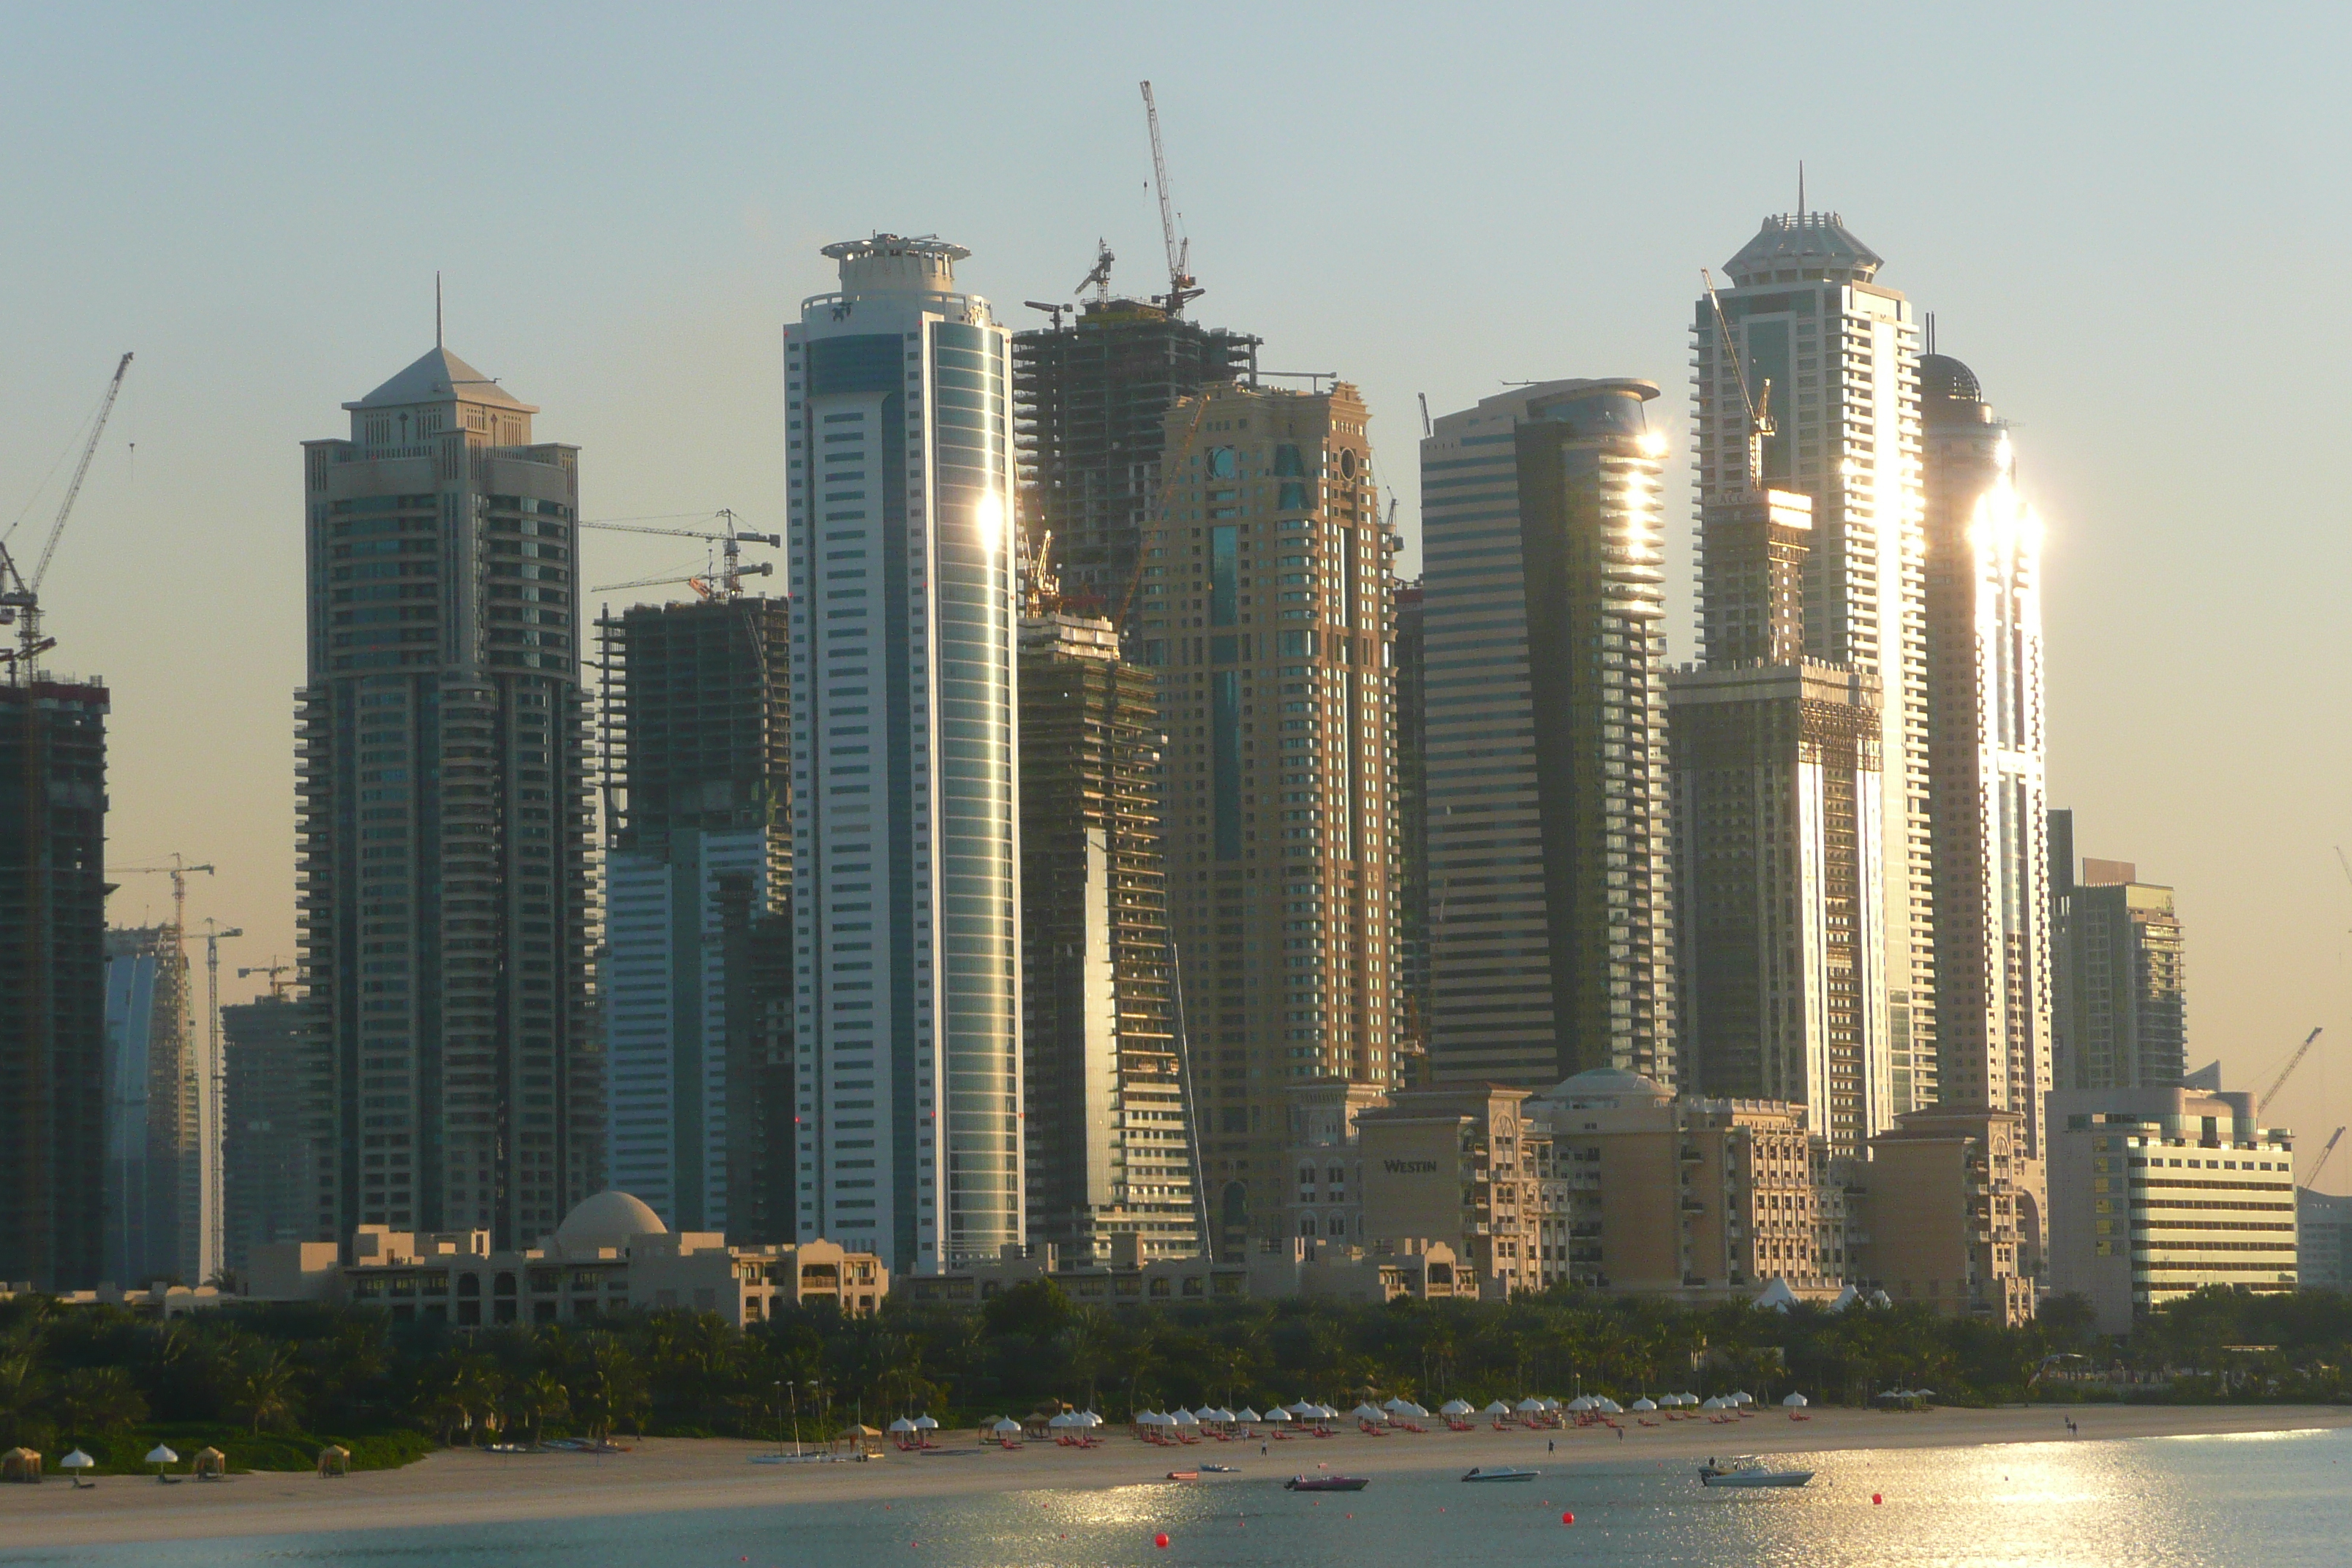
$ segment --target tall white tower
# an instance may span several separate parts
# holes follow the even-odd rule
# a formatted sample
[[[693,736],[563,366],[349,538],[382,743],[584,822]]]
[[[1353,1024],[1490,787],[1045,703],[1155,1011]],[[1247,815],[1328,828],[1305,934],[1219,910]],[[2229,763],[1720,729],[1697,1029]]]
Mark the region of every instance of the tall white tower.
[[[1880,700],[1881,867],[1887,1016],[1886,1062],[1861,1064],[1865,1081],[1886,1083],[1886,1100],[1872,1107],[1864,1136],[1884,1129],[1896,1114],[1937,1100],[1934,924],[1917,359],[1919,337],[1909,301],[1874,280],[1882,261],[1832,213],[1804,212],[1767,217],[1758,234],[1726,267],[1731,281],[1719,301],[1752,389],[1769,378],[1775,434],[1762,443],[1762,475],[1748,473],[1748,421],[1732,360],[1725,354],[1710,300],[1698,300],[1694,322],[1697,508],[1769,488],[1812,499],[1812,533],[1804,578],[1804,656],[1874,675]]]
[[[1024,1237],[1022,1154],[1015,664],[1010,337],[981,298],[956,291],[953,267],[969,250],[937,239],[881,235],[824,248],[840,266],[840,290],[809,299],[785,339],[793,659],[797,1233],[881,1252],[900,1271],[926,1272],[987,1257]]]
[[[2034,1213],[2019,1215],[2021,1238],[2038,1256],[2047,1224],[2042,1205],[2045,1097],[2053,1086],[2051,860],[2044,777],[2043,678],[2040,594],[2041,523],[2018,498],[2009,430],[1984,402],[1975,374],[1958,360],[1930,353],[1921,360],[1926,508],[1927,639],[1937,880],[1938,1017],[1941,1095],[1947,1103],[2011,1110],[2021,1115],[2020,1190],[2033,1201]]]

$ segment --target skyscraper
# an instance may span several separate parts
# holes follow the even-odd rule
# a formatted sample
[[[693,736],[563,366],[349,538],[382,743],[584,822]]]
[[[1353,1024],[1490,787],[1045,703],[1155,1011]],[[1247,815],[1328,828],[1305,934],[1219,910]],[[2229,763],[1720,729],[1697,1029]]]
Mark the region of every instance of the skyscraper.
[[[2009,432],[1982,399],[1975,375],[1959,361],[1930,353],[1919,363],[1924,434],[1927,657],[1936,877],[1936,963],[1940,1092],[1944,1103],[2010,1110],[2021,1116],[2017,1155],[2033,1168],[2021,1181],[2037,1184],[2044,1154],[2042,1105],[2052,1086],[2052,967],[2040,601],[2040,525],[2017,497]],[[2039,1254],[2041,1216],[2035,1214],[2026,1246]]]
[[[104,963],[105,721],[110,695],[100,682],[43,678],[19,663],[0,689],[0,1278],[48,1289],[87,1287],[100,1277],[105,1142]]]
[[[1838,1155],[1863,1157],[1873,1130],[1892,1117],[1880,878],[1879,689],[1871,672],[1805,657],[1803,586],[1812,527],[1809,497],[1775,489],[1712,500],[1702,508],[1700,596],[1705,662],[1671,678],[1684,1088],[1709,1096],[1783,1100],[1807,1106],[1811,1126]]]
[[[1288,1084],[1318,1078],[1387,1083],[1394,1074],[1398,1023],[1394,812],[1395,771],[1390,560],[1396,541],[1382,523],[1372,478],[1365,407],[1350,384],[1309,394],[1213,385],[1169,411],[1167,508],[1145,531],[1139,594],[1128,637],[1158,676],[1160,721],[1170,738],[1163,771],[1169,891],[1217,1250],[1229,1257],[1280,1223],[1287,1202]]]
[[[308,682],[300,693],[298,779],[302,975],[313,1017],[314,1237],[338,1240],[362,1222],[423,1231],[487,1228],[499,1247],[528,1246],[604,1182],[603,1082],[587,990],[589,785],[576,573],[577,448],[532,440],[534,409],[438,345],[348,409],[350,437],[304,443],[308,583]]]
[[[243,1278],[255,1247],[309,1238],[315,1218],[316,1173],[310,1163],[312,1142],[306,1131],[303,1087],[308,1046],[304,1005],[292,998],[275,994],[220,1010],[224,1047],[224,1263],[228,1269]]]
[[[2140,883],[2133,863],[2084,858],[2076,876],[2072,812],[2050,813],[2049,863],[2053,888],[2053,1080],[2060,1090],[2174,1088],[2185,1079],[2187,1056],[2184,939],[2171,888]]]
[[[1664,441],[1645,425],[1654,383],[1622,379],[1555,381],[1509,391],[1440,419],[1423,443],[1424,769],[1432,931],[1430,1068],[1436,1079],[1487,1080],[1542,1089],[1589,1068],[1619,1068],[1672,1085],[1676,1068],[1665,754],[1664,526],[1659,493]]]
[[[1423,1085],[1427,1079],[1429,1030],[1432,1010],[1426,754],[1425,657],[1425,597],[1419,578],[1395,588],[1395,675],[1398,763],[1395,799],[1398,841],[1400,1032],[1397,1048],[1404,1059],[1393,1077],[1400,1084]]]
[[[936,238],[879,235],[824,247],[840,268],[839,291],[809,299],[785,333],[794,773],[795,1052],[800,1067],[799,1233],[881,1253],[895,1271],[921,1273],[998,1254],[1023,1238],[1018,867],[1009,336],[982,298],[957,290],[953,266],[970,252]]]
[[[1035,594],[1020,624],[1021,816],[1028,1240],[1108,1261],[1118,1236],[1136,1237],[1139,1257],[1191,1256],[1202,1250],[1191,1096],[1174,1011],[1160,819],[1160,731],[1151,672],[1124,660],[1109,620],[1060,609],[1050,586]]]
[[[191,1285],[204,1282],[201,1217],[205,1206],[200,1117],[203,1089],[191,1015],[190,970],[178,926],[110,929],[106,935],[105,1021],[108,1089],[103,1278],[134,1287],[167,1278]]]
[[[784,599],[724,596],[695,603],[635,606],[599,622],[606,834],[606,955],[604,976],[612,1182],[648,1204],[673,1229],[742,1233],[730,1197],[730,1171],[766,1158],[761,1081],[769,1063],[729,1059],[727,914],[721,883],[731,873],[750,879],[748,921],[779,912],[789,896],[790,609]]]
[[[1033,540],[1053,534],[1053,567],[1072,604],[1118,613],[1129,598],[1146,514],[1159,496],[1166,412],[1174,402],[1213,384],[1228,384],[1254,359],[1255,339],[1171,314],[1164,305],[1105,294],[1081,304],[1072,323],[1023,332],[1013,338],[1015,402],[1020,427],[1020,521]]]
[[[1804,574],[1804,644],[1809,659],[1854,668],[1878,683],[1882,900],[1888,1021],[1885,1108],[1872,1107],[1866,1134],[1885,1130],[1894,1114],[1937,1100],[1934,939],[1916,327],[1906,298],[1874,280],[1882,261],[1831,213],[1805,211],[1769,218],[1727,267],[1732,286],[1719,294],[1734,355],[1725,355],[1712,300],[1697,301],[1694,334],[1698,509],[1767,488],[1803,494],[1812,500],[1811,547]],[[1755,391],[1769,378],[1774,434],[1761,443],[1761,475],[1748,472],[1748,426],[1738,374],[1743,367]]]

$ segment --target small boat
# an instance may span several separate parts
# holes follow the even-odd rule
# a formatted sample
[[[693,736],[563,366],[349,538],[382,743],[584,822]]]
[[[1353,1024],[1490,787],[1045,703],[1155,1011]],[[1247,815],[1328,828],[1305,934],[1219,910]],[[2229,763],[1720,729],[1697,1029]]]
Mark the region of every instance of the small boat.
[[[1171,1481],[1181,1482],[1198,1482],[1202,1473],[1197,1469],[1184,1469],[1167,1472],[1166,1479]]]
[[[1204,1464],[1199,1468],[1203,1473],[1220,1473],[1226,1474],[1238,1473],[1237,1468],[1220,1464]]]
[[[1459,1479],[1464,1482],[1515,1482],[1530,1481],[1540,1477],[1540,1470],[1502,1467],[1492,1468],[1475,1467]]]
[[[1285,1489],[1301,1492],[1350,1492],[1363,1490],[1369,1484],[1369,1478],[1355,1478],[1338,1475],[1301,1475],[1291,1478],[1283,1483]]]
[[[1814,1474],[1810,1471],[1769,1469],[1755,1456],[1739,1456],[1719,1463],[1711,1460],[1697,1472],[1702,1485],[1707,1487],[1755,1488],[1794,1488],[1807,1485]]]

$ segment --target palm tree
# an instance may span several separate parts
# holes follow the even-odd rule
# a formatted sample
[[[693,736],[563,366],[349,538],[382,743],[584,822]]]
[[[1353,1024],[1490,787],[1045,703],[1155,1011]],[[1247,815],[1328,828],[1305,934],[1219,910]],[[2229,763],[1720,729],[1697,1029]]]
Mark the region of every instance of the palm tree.
[[[572,1373],[573,1406],[589,1428],[590,1435],[602,1443],[618,1422],[638,1409],[645,1399],[646,1380],[637,1362],[614,1334],[595,1331],[583,1337],[582,1351]]]
[[[125,1370],[119,1367],[74,1370],[61,1381],[52,1407],[57,1411],[63,1435],[68,1437],[92,1436],[125,1430],[148,1419],[148,1405]]]
[[[551,1371],[541,1369],[528,1375],[517,1384],[511,1396],[511,1403],[518,1413],[528,1424],[534,1446],[539,1443],[547,1417],[569,1415],[570,1397],[565,1385]]]
[[[265,1425],[276,1427],[288,1423],[295,1413],[299,1375],[291,1348],[281,1345],[247,1350],[239,1359],[229,1379],[230,1405],[248,1420],[250,1431],[257,1434]]]
[[[36,1352],[27,1337],[0,1351],[0,1440],[14,1446],[29,1443],[41,1433],[47,1383]]]

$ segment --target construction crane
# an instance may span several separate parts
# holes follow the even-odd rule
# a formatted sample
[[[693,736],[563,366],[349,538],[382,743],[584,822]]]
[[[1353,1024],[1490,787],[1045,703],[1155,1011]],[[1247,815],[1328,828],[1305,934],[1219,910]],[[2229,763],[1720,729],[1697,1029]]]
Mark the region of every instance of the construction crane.
[[[198,1086],[206,1098],[205,1113],[200,1118],[204,1134],[201,1159],[209,1168],[210,1181],[205,1184],[213,1195],[207,1256],[201,1260],[203,1272],[210,1276],[225,1265],[226,1208],[222,1165],[226,1117],[226,1066],[220,1033],[219,979],[219,942],[246,935],[241,928],[223,927],[208,916],[205,936],[207,950],[208,1021],[206,1068]]]
[[[1141,95],[1147,110],[1147,119],[1170,281],[1169,292],[1159,300],[1171,317],[1180,316],[1185,304],[1203,292],[1189,270],[1189,237],[1180,241],[1166,172],[1161,133],[1150,81],[1140,82]]]
[[[736,526],[737,513],[723,508],[713,516],[725,523],[722,531],[649,526],[636,520],[583,521],[579,526],[604,531],[694,539],[719,545],[722,563],[719,568],[700,574],[680,574],[602,585],[590,592],[602,593],[679,583],[688,584],[704,599],[730,600],[740,596],[742,577],[772,574],[772,563],[742,564],[740,547],[745,542],[780,548],[783,542],[780,535],[740,531]]]
[[[1761,380],[1760,395],[1751,395],[1748,383],[1746,363],[1735,346],[1727,318],[1721,307],[1709,271],[1702,268],[1704,288],[1717,328],[1723,353],[1731,362],[1748,420],[1748,474],[1750,489],[1763,489],[1762,449],[1764,441],[1776,432],[1769,410],[1770,378]]]
[[[14,623],[17,628],[17,647],[0,650],[0,661],[9,664],[15,680],[27,683],[35,678],[38,655],[55,646],[55,639],[41,637],[38,592],[90,467],[133,354],[123,353],[102,396],[85,445],[30,577],[25,576],[7,550],[5,535],[0,535],[0,626]]]
[[[185,942],[184,910],[188,878],[197,873],[216,875],[216,868],[210,864],[187,865],[181,855],[173,853],[169,865],[145,865],[109,868],[110,874],[148,874],[165,875],[171,879],[174,910],[173,928],[175,942]]]
[[[1097,237],[1098,253],[1095,265],[1076,288],[1075,292],[1082,294],[1089,288],[1097,289],[1097,305],[1107,305],[1109,298],[1108,284],[1115,258],[1105,239]]]
[[[2309,1175],[2301,1184],[2306,1187],[2315,1186],[2319,1176],[2326,1167],[2335,1148],[2346,1131],[2346,1127],[2339,1125],[2332,1133]]]
[[[2256,1109],[2257,1117],[2262,1114],[2310,1050],[2324,1030],[2320,1027],[2315,1027],[2293,1054],[2257,1102]]]
[[[294,966],[278,960],[273,956],[272,962],[265,965],[241,966],[236,971],[237,978],[243,979],[257,975],[265,976],[272,1000],[285,1000],[287,992],[294,983],[279,977],[294,973]]]

